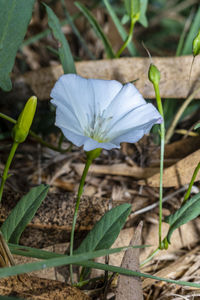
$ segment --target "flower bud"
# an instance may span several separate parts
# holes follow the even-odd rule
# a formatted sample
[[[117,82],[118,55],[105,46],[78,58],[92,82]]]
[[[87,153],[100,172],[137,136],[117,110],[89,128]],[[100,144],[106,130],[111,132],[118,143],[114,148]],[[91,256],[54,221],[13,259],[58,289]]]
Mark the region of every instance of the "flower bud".
[[[23,110],[20,114],[18,119],[12,131],[12,136],[15,142],[20,143],[24,142],[29,132],[35,113],[37,104],[37,99],[35,96],[31,96],[33,97],[30,97],[28,101],[27,101]]]
[[[151,81],[153,85],[156,84],[154,85],[158,85],[160,80],[160,72],[157,67],[153,64],[151,64],[149,68],[148,77],[150,81]]]
[[[195,38],[194,38],[192,47],[193,49],[193,53],[194,57],[200,54],[200,30]]]

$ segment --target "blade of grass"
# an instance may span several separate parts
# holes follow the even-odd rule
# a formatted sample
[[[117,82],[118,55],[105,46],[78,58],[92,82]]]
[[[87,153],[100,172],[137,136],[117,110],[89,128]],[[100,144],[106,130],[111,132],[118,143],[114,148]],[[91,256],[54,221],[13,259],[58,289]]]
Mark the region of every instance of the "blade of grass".
[[[97,21],[87,8],[82,4],[78,2],[75,2],[76,7],[82,12],[89,22],[97,36],[102,40],[106,53],[108,58],[115,58],[115,55],[112,49],[111,45],[109,41],[103,32],[98,22]]]
[[[66,39],[64,34],[61,29],[59,20],[51,8],[49,7],[44,3],[42,4],[45,6],[48,16],[48,24],[52,31],[54,36],[58,41],[60,45],[58,49],[60,60],[65,74],[70,73],[76,73],[76,70],[73,57],[67,40]]]
[[[85,41],[82,37],[73,20],[73,19],[69,13],[66,7],[65,1],[63,0],[61,0],[61,2],[63,9],[65,15],[69,25],[70,25],[74,33],[77,37],[86,54],[87,54],[90,59],[94,60],[95,58],[95,57],[88,47]]]
[[[193,17],[194,17],[194,9],[192,8],[188,17],[186,21],[182,32],[180,37],[176,52],[176,56],[180,56],[181,55],[184,44],[185,39],[188,31],[191,25]]]

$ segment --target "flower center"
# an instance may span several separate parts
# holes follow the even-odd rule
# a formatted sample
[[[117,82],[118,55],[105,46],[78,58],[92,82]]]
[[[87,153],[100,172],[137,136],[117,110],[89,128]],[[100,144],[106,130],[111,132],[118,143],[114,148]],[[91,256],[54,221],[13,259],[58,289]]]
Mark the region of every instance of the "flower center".
[[[85,127],[84,132],[85,135],[101,143],[104,142],[108,142],[109,138],[107,136],[108,129],[108,125],[112,118],[112,116],[105,118],[102,113],[102,115],[98,114],[99,115],[94,115],[93,119],[87,127]]]

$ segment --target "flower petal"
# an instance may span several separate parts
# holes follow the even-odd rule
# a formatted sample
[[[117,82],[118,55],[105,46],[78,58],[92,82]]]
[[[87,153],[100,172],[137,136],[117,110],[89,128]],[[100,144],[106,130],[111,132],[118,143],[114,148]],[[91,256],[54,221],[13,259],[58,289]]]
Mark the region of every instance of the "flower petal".
[[[66,138],[74,144],[79,147],[83,145],[89,138],[83,135],[76,134],[76,133],[71,131],[68,129],[64,128],[60,126],[59,126],[63,133]]]
[[[119,93],[123,86],[121,83],[115,80],[105,80],[93,79],[89,79],[90,82],[94,93],[94,97],[96,108],[96,114],[100,113],[101,115],[106,108],[107,110],[107,108],[116,96]]]
[[[155,123],[155,121],[153,120],[148,123],[144,125],[139,126],[128,130],[115,138],[112,141],[112,143],[118,145],[123,142],[134,143],[141,139],[145,134],[147,134]]]
[[[116,121],[119,119],[128,112],[133,109],[138,107],[139,106],[146,104],[146,102],[143,98],[142,96],[133,84],[129,83],[125,85],[124,85],[120,91],[113,100],[107,108],[105,117],[114,116],[114,120]]]
[[[145,104],[138,107],[130,111],[119,120],[114,123],[113,124],[109,131],[107,135],[107,138],[112,141],[114,139],[126,133],[130,130],[130,131],[139,128],[139,130],[142,130],[146,132],[150,130],[153,124],[162,122],[162,118],[161,116],[153,105],[149,103],[150,104]]]
[[[59,78],[51,92],[51,96],[54,100],[54,104],[58,107],[62,104],[64,105],[74,114],[81,125],[82,129],[88,123],[87,114],[91,115],[94,113],[93,96],[93,91],[87,79],[85,79],[75,74],[65,74]]]
[[[55,125],[59,127],[65,128],[77,134],[82,134],[83,136],[83,131],[81,126],[75,115],[69,110],[67,106],[60,103],[56,110],[56,121]],[[53,105],[56,105],[54,100],[50,100]]]
[[[115,148],[120,148],[120,145],[116,146],[115,144],[110,142],[104,143],[100,143],[90,138],[89,138],[85,141],[84,146],[84,148],[82,148],[86,151],[90,151],[94,149],[100,148],[108,150]]]

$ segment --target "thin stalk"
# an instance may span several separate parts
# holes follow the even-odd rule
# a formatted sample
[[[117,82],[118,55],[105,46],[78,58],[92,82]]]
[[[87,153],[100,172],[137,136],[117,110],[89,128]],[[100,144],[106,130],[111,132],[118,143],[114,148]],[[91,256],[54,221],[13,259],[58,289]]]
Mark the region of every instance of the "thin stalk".
[[[200,87],[198,87],[183,103],[177,112],[170,127],[169,128],[166,135],[166,139],[165,141],[167,144],[170,140],[173,134],[177,124],[179,121],[182,115],[185,110],[189,105],[194,98],[196,94],[200,92]]]
[[[187,191],[184,197],[183,204],[187,201],[191,193],[191,190],[195,180],[200,168],[200,161],[194,171],[193,176],[192,174],[192,178],[191,180]]]
[[[74,238],[75,227],[77,218],[77,216],[79,207],[82,193],[83,193],[83,190],[85,181],[89,168],[92,163],[93,159],[89,156],[88,155],[87,160],[83,172],[79,186],[77,198],[75,208],[73,220],[71,233],[70,240],[70,256],[74,255],[73,254]],[[70,265],[70,277],[71,283],[73,286],[73,278],[72,265]]]
[[[62,132],[61,132],[58,143],[58,148],[61,149],[62,148],[62,144],[64,139],[64,136]]]
[[[1,180],[0,191],[0,203],[2,198],[4,186],[6,181],[8,177],[8,172],[10,165],[12,161],[17,148],[19,144],[20,143],[14,142],[13,143],[8,159],[7,159],[5,167],[3,173]]]
[[[140,268],[142,267],[147,263],[160,251],[159,247],[153,251],[152,254],[151,254],[146,258],[148,259],[145,259],[142,263],[141,261]]]
[[[160,125],[160,134],[161,140],[160,159],[160,176],[159,195],[159,248],[161,248],[162,242],[162,208],[163,190],[163,175],[164,161],[164,157],[165,139],[165,130],[164,117],[162,103],[160,95],[159,86],[158,84],[153,84],[156,96],[156,98],[158,109],[160,113],[163,118],[163,122]]]
[[[41,137],[32,131],[30,129],[29,133],[36,141],[44,146],[53,150],[61,153],[65,153],[69,151],[68,149],[72,147],[70,145],[70,147],[66,149],[62,149],[59,147],[53,146],[53,145],[49,143],[44,141]],[[0,118],[2,118],[14,124],[16,124],[17,121],[14,119],[2,113],[0,113]]]
[[[133,34],[134,26],[137,20],[136,18],[132,18],[131,21],[129,32],[128,36],[127,37],[127,38],[122,46],[118,51],[115,56],[116,58],[120,57],[121,54],[130,42],[132,38]]]

